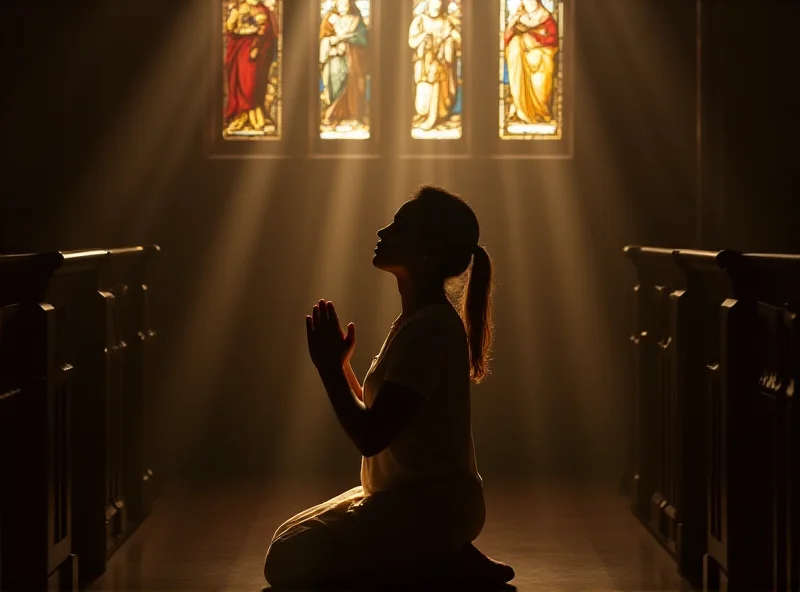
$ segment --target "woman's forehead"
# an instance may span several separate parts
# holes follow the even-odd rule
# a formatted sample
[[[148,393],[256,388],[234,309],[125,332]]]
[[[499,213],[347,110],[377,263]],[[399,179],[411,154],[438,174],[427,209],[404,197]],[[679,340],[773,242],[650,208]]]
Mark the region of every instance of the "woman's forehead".
[[[419,205],[417,201],[413,199],[407,201],[399,208],[395,214],[395,218],[396,217],[408,218],[415,215],[418,210],[417,206]]]

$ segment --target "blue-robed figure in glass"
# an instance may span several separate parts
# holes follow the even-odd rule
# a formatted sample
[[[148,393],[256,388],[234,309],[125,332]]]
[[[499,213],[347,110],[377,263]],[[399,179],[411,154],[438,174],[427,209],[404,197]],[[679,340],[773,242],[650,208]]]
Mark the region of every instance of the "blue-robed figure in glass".
[[[367,61],[368,29],[361,11],[354,0],[335,0],[323,16],[320,29],[319,57],[321,80],[321,131],[332,133],[345,137],[353,132],[368,133],[368,65]]]

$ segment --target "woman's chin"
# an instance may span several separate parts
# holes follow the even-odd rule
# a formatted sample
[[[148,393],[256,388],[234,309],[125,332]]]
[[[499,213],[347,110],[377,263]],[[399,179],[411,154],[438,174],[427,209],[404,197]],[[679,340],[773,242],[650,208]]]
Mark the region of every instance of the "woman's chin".
[[[390,271],[393,266],[390,262],[386,260],[382,253],[375,253],[372,260],[373,267],[386,271]]]

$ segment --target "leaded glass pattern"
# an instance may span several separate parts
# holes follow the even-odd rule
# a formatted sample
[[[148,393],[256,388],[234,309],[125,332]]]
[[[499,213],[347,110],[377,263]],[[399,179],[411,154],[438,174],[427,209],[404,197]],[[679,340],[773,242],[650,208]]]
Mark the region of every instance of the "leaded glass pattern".
[[[283,0],[236,0],[222,2],[223,52],[223,104],[222,135],[227,139],[266,140],[281,139],[282,99],[282,55],[283,49],[282,24]]]
[[[500,0],[500,50],[499,54],[500,76],[499,133],[501,139],[561,139],[563,123],[563,51],[564,11],[563,0]]]
[[[412,59],[414,114],[410,133],[414,139],[460,139],[463,132],[462,26],[463,14],[461,0],[414,0],[412,20],[409,29],[408,41]]]

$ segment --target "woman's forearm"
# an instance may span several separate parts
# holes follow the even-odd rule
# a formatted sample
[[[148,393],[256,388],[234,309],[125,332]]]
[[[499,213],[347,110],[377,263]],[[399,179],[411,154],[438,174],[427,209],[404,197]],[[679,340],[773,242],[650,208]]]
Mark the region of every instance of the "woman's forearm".
[[[352,368],[350,361],[348,361],[344,367],[345,374],[349,385],[358,399],[363,402],[363,389]]]
[[[368,410],[356,396],[348,383],[344,369],[341,365],[324,368],[317,368],[333,408],[344,431],[363,455],[369,449],[368,432]]]

